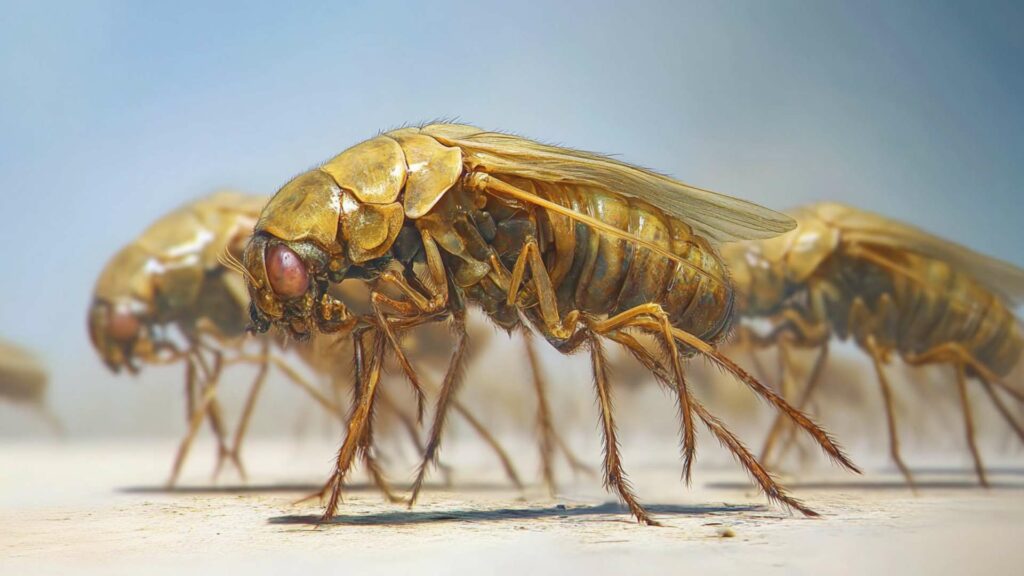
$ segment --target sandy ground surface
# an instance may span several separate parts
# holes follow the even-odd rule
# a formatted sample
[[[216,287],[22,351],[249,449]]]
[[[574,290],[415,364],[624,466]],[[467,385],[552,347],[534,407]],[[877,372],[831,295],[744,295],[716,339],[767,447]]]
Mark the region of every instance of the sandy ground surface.
[[[766,504],[736,468],[701,469],[691,490],[678,483],[678,464],[670,457],[636,460],[629,472],[643,499],[665,527],[638,527],[591,477],[568,478],[555,499],[538,486],[520,492],[509,488],[494,467],[471,466],[485,460],[462,454],[452,489],[435,483],[414,510],[384,502],[358,475],[335,522],[317,527],[317,503],[294,504],[323,478],[333,445],[263,442],[247,446],[250,481],[242,485],[229,476],[211,486],[197,465],[175,492],[161,489],[171,447],[169,442],[0,443],[0,574],[85,573],[217,573],[240,568],[251,574],[321,570],[390,573],[554,574],[568,571],[592,574],[751,573],[857,574],[884,569],[890,573],[1020,573],[1024,552],[1020,545],[1024,515],[1024,473],[1011,468],[995,470],[992,490],[975,488],[970,471],[951,469],[921,474],[922,488],[915,497],[894,476],[883,471],[856,478],[825,470],[789,483],[798,495],[823,513],[822,519],[804,519]]]

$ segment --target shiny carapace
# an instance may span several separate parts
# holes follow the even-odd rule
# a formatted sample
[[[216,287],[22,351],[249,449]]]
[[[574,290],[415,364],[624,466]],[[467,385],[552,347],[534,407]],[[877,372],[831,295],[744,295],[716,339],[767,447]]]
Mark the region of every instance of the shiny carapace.
[[[412,502],[435,456],[466,355],[465,311],[468,305],[480,307],[495,324],[509,331],[531,326],[559,351],[590,350],[605,443],[605,480],[641,522],[653,522],[630,489],[621,466],[602,344],[607,340],[626,347],[673,391],[682,422],[684,471],[688,479],[695,448],[695,423],[698,419],[739,458],[769,497],[810,514],[811,510],[785,493],[735,436],[694,397],[683,376],[686,358],[698,353],[731,372],[809,432],[835,460],[853,467],[827,434],[715,349],[729,331],[734,291],[716,248],[719,243],[770,237],[793,228],[791,218],[747,202],[689,186],[672,179],[604,157],[463,125],[437,124],[388,132],[355,146],[287,183],[267,205],[244,252],[253,326],[260,331],[276,325],[296,338],[353,327],[360,395],[327,488],[332,492],[324,518],[333,516],[347,472],[369,440],[380,365],[386,352],[395,355],[409,380],[418,388],[418,376],[399,346],[398,334],[418,324],[446,320],[453,328],[454,349],[435,409],[430,439],[413,488]],[[347,279],[363,280],[369,288],[367,299],[358,302],[332,297],[329,286]],[[653,334],[660,344],[655,351],[639,345],[630,330]]]

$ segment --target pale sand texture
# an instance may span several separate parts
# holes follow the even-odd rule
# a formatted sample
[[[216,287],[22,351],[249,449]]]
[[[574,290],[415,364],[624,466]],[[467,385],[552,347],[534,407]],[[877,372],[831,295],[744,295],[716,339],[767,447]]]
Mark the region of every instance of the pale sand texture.
[[[988,491],[972,487],[973,475],[958,470],[921,475],[925,488],[915,497],[892,475],[873,473],[857,478],[826,470],[802,477],[803,485],[791,482],[797,494],[824,514],[822,519],[803,519],[765,503],[736,468],[700,469],[689,491],[678,483],[678,465],[671,452],[636,460],[630,474],[642,496],[665,528],[636,526],[591,477],[570,478],[556,499],[534,486],[524,495],[509,489],[486,456],[456,451],[457,487],[448,490],[434,484],[413,511],[383,502],[358,472],[336,523],[318,528],[311,524],[321,509],[316,503],[292,504],[325,476],[333,444],[252,442],[245,452],[252,480],[240,491],[229,473],[217,489],[189,488],[170,493],[158,489],[166,471],[171,445],[163,441],[132,443],[7,444],[0,446],[0,573],[218,573],[241,568],[248,574],[289,572],[533,574],[574,572],[595,574],[762,573],[862,573],[884,569],[891,573],[1020,573],[1023,557],[1021,521],[1024,516],[1024,476],[1009,468],[992,474],[996,487]],[[202,445],[188,485],[202,487],[208,445]]]

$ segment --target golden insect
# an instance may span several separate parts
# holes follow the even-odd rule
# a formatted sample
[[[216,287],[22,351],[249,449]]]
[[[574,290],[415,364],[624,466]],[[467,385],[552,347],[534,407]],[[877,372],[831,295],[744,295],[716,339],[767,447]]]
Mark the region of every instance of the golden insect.
[[[733,288],[715,247],[720,242],[770,237],[792,229],[792,219],[756,205],[704,190],[608,158],[463,125],[435,124],[387,132],[357,145],[285,184],[265,207],[243,255],[254,329],[264,331],[275,325],[296,338],[351,329],[359,397],[324,493],[330,492],[323,519],[334,516],[349,469],[370,440],[381,364],[386,353],[393,354],[415,390],[422,389],[416,372],[403,352],[397,335],[414,326],[437,321],[449,321],[456,344],[435,406],[429,439],[411,491],[410,506],[415,502],[428,470],[437,457],[447,412],[456,393],[467,354],[466,307],[478,306],[494,324],[509,331],[536,328],[550,344],[563,353],[589,348],[604,439],[604,480],[641,523],[655,523],[633,494],[621,465],[602,338],[622,344],[675,393],[682,422],[684,476],[688,479],[695,451],[695,420],[699,420],[739,459],[769,498],[810,515],[814,512],[785,492],[741,442],[691,394],[682,371],[686,358],[697,354],[728,370],[810,433],[830,457],[850,469],[855,467],[822,429],[715,349],[726,335],[732,314]],[[371,288],[365,302],[332,297],[329,286],[355,278]],[[630,330],[654,334],[661,347],[653,351],[638,344]]]
[[[31,351],[12,343],[0,340],[0,398],[12,403],[26,406],[36,413],[56,434],[64,434],[63,426],[46,403],[46,394],[49,377],[47,371],[40,360]]]
[[[110,370],[137,373],[143,364],[185,363],[188,430],[178,448],[168,485],[173,487],[186,460],[190,446],[204,419],[209,422],[219,444],[215,477],[225,459],[232,460],[245,478],[240,452],[252,413],[272,364],[305,391],[331,415],[342,420],[342,395],[350,385],[348,361],[337,361],[348,341],[343,334],[327,335],[294,347],[300,359],[315,373],[330,378],[332,398],[325,396],[271,350],[282,342],[260,337],[256,354],[246,348],[248,299],[236,261],[267,197],[222,191],[191,202],[158,220],[137,239],[116,254],[99,277],[89,315],[89,331],[94,345]],[[224,366],[241,363],[259,366],[233,434],[228,434],[216,391]],[[508,477],[518,488],[523,486],[509,456],[483,423],[458,402],[454,408],[497,455]],[[420,452],[424,449],[415,420],[396,399],[384,393],[382,402],[389,415],[395,416]],[[387,497],[397,501],[374,457],[367,457],[368,472]],[[560,437],[549,427],[541,440],[561,448],[572,466],[579,464]],[[345,294],[342,286],[335,286],[335,294]],[[425,351],[428,358],[441,350]]]
[[[852,339],[872,360],[886,412],[891,457],[911,487],[914,480],[900,453],[892,389],[884,370],[894,352],[911,366],[945,365],[952,368],[957,383],[966,439],[980,483],[987,484],[983,463],[977,445],[966,380],[976,379],[1006,421],[1024,442],[1024,431],[1000,396],[1001,392],[1024,402],[1024,392],[1008,384],[1006,377],[1020,361],[1024,342],[1021,325],[1013,310],[1024,294],[1024,271],[897,221],[849,206],[823,202],[791,211],[799,226],[785,236],[729,246],[723,252],[739,291],[738,309],[741,316],[750,321],[767,320],[767,335],[745,326],[741,340],[756,347],[778,346],[784,370],[791,371],[789,347],[818,350],[817,357],[798,399],[797,408],[807,405],[820,381],[831,338]],[[785,424],[777,419],[766,441],[761,457],[767,459]],[[782,395],[792,397],[797,391],[782,389]],[[783,373],[782,385],[790,381]]]
[[[136,239],[117,253],[99,275],[88,315],[88,329],[93,346],[111,371],[137,374],[143,365],[184,363],[187,429],[177,451],[167,486],[174,486],[193,440],[204,420],[208,421],[219,446],[214,476],[226,460],[232,461],[244,479],[246,473],[238,454],[255,402],[271,364],[277,366],[331,412],[339,412],[336,406],[269,350],[269,340],[262,343],[258,354],[244,350],[248,297],[241,280],[219,262],[225,250],[239,253],[266,198],[223,190],[183,206],[157,220]],[[216,392],[221,373],[228,364],[257,364],[258,370],[232,443]]]

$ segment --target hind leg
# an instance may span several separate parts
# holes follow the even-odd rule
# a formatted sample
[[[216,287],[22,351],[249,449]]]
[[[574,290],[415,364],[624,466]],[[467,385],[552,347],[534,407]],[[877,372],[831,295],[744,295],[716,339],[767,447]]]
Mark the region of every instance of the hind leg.
[[[772,476],[758,460],[730,430],[704,407],[700,401],[694,399],[693,403],[695,412],[705,425],[720,442],[729,449],[745,468],[751,477],[770,500],[778,502],[787,507],[795,509],[807,516],[817,516],[816,512],[808,508],[800,501],[790,496],[784,488],[776,482]],[[658,382],[671,391],[675,390],[671,383],[671,378],[659,361],[630,334],[620,332],[607,335],[609,338],[623,345],[639,362],[650,370]]]
[[[915,366],[943,363],[951,364],[955,370],[958,391],[965,428],[965,438],[969,448],[979,482],[983,486],[988,487],[988,482],[976,440],[974,423],[966,383],[966,368],[977,363],[964,348],[955,344],[944,344],[918,355],[908,354],[903,359],[909,364]],[[987,393],[1002,416],[1024,441],[1024,431],[1011,415],[999,398],[989,381],[983,374],[979,373],[978,377]]]
[[[537,398],[537,423],[540,439],[540,453],[543,478],[550,494],[554,496],[557,488],[555,479],[553,458],[556,450],[560,451],[574,472],[592,472],[589,468],[579,460],[555,428],[547,397],[547,385],[543,377],[541,367],[533,341],[532,335],[527,329],[522,332],[524,345],[532,376],[535,394]]]
[[[563,318],[559,315],[554,291],[534,239],[528,239],[513,271],[508,300],[513,303],[528,264],[532,274],[532,282],[536,291],[539,314],[545,336],[565,352],[576,338],[589,339],[598,387],[599,401],[602,407],[606,444],[606,473],[610,486],[614,487],[632,509],[636,506],[635,515],[644,522],[650,519],[638,505],[629,488],[621,479],[617,448],[613,450],[614,430],[605,380],[605,366],[596,337],[636,328],[662,337],[661,343],[671,365],[671,381],[676,392],[683,425],[683,443],[684,477],[688,479],[695,446],[691,399],[682,372],[682,356],[676,342],[689,347],[732,374],[791,418],[815,438],[828,455],[850,470],[857,470],[842,451],[820,427],[716,350],[713,346],[694,335],[671,325],[664,310],[656,303],[641,304],[605,320],[595,320],[584,317],[578,310],[571,311]],[[585,325],[585,330],[578,330],[580,322]]]
[[[884,370],[884,353],[877,345],[874,337],[868,337],[865,344],[867,350],[872,359],[880,389],[885,410],[889,438],[890,456],[912,490],[916,490],[913,476],[901,457],[892,389]]]
[[[564,319],[559,315],[554,291],[534,238],[529,238],[526,243],[512,271],[508,299],[509,304],[514,304],[528,267],[532,273],[531,281],[536,291],[542,324],[540,328],[546,337],[553,342],[560,342],[560,350],[566,354],[585,342],[589,346],[596,393],[601,415],[601,425],[604,442],[605,488],[616,492],[635,518],[642,524],[653,525],[657,524],[639,503],[626,477],[622,466],[612,408],[611,390],[608,384],[606,362],[599,338],[601,331],[613,331],[623,318],[596,321],[582,318],[578,311],[570,311]]]
[[[974,425],[970,402],[968,396],[967,391],[965,370],[962,364],[955,365],[957,380],[957,384],[963,415],[966,440],[971,453],[975,469],[979,482],[982,486],[987,488],[989,486],[985,472],[984,466],[976,442]]]
[[[556,494],[556,485],[552,460],[554,451],[553,432],[550,412],[545,391],[545,384],[542,379],[539,362],[533,345],[532,338],[527,330],[523,330],[524,346],[531,370],[535,394],[537,398],[537,426],[539,434],[541,469],[545,484],[551,496]]]
[[[1008,425],[1012,428],[1019,440],[1024,444],[1024,428],[1016,419],[1009,409],[1002,400],[992,385],[988,381],[983,378],[979,378],[984,389],[992,402]]]
[[[644,508],[639,504],[622,467],[616,428],[613,415],[611,390],[608,384],[606,362],[601,344],[596,334],[591,333],[588,338],[596,393],[601,413],[601,425],[604,441],[604,461],[605,475],[604,482],[607,489],[614,489],[636,519],[643,524],[655,526],[660,525],[651,518]]]

